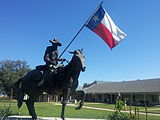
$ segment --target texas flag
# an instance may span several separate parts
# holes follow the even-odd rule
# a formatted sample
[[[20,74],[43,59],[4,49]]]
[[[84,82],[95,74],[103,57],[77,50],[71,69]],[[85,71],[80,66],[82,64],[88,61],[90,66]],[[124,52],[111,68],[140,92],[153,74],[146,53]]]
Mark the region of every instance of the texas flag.
[[[115,47],[120,41],[126,37],[126,34],[119,29],[115,24],[109,15],[102,7],[101,5],[99,8],[92,17],[86,25],[86,26],[102,38],[108,45],[111,49]]]

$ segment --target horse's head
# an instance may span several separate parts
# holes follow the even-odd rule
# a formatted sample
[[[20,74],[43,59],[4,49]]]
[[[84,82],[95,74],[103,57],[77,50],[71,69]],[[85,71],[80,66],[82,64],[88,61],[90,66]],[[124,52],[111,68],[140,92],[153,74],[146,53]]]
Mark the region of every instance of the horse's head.
[[[72,62],[74,62],[80,69],[81,70],[84,72],[86,68],[85,64],[84,60],[85,61],[83,53],[83,49],[80,50],[79,48],[78,50],[76,50],[73,52],[69,52],[69,53],[73,54]]]

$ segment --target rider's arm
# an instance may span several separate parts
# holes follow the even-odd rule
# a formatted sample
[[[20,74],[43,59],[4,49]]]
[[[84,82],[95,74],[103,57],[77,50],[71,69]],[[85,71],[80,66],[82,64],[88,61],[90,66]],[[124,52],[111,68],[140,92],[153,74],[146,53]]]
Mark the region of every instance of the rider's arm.
[[[61,61],[66,61],[66,59],[64,58],[59,58],[56,60]]]
[[[46,64],[51,64],[51,60],[49,58],[49,54],[45,53],[44,58],[44,62],[45,60]]]
[[[47,48],[44,55],[44,60],[46,63],[47,64],[52,64],[52,61],[49,56],[49,48]]]

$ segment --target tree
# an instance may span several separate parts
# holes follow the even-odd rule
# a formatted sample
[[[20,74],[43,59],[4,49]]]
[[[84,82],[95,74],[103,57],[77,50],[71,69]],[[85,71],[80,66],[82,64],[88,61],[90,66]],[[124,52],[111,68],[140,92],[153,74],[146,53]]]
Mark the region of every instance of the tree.
[[[11,89],[15,81],[19,79],[21,77],[26,73],[30,71],[29,64],[28,66],[26,61],[22,61],[18,60],[17,61],[7,60],[2,60],[4,61],[0,61],[0,86],[9,97],[11,96]]]

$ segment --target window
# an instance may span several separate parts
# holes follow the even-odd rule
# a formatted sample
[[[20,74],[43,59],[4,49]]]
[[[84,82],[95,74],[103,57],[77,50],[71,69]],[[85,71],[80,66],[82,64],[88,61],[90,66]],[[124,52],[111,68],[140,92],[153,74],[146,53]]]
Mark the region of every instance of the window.
[[[98,95],[98,99],[101,100],[102,99],[102,95]]]
[[[157,102],[157,96],[156,95],[153,95],[151,96],[152,102]]]
[[[136,98],[134,94],[133,97],[133,101],[136,101]]]

